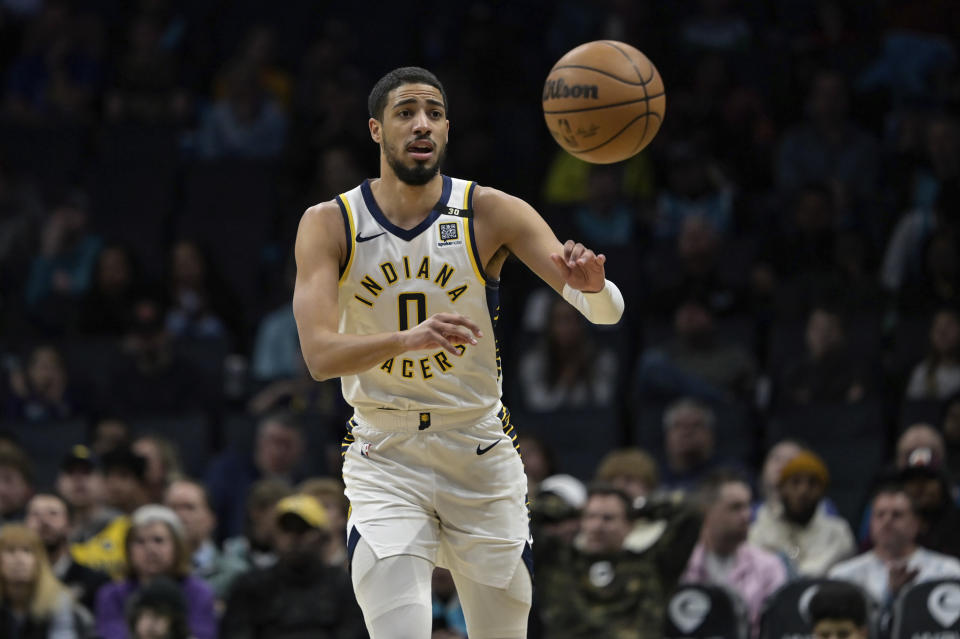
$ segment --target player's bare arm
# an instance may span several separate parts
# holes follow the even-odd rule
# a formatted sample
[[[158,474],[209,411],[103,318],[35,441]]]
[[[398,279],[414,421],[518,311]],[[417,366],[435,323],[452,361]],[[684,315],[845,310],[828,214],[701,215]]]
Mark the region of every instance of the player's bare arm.
[[[521,199],[488,187],[478,187],[474,197],[478,249],[485,264],[497,260],[499,248],[504,247],[518,257],[523,263],[591,320],[597,323],[617,323],[622,312],[622,297],[617,290],[615,295],[619,300],[619,311],[612,307],[599,315],[590,312],[589,302],[582,294],[599,294],[613,287],[605,278],[605,257],[572,240],[561,244],[547,223],[532,206]],[[502,262],[496,264],[497,270]]]
[[[295,246],[297,273],[293,302],[293,307],[303,355],[312,377],[321,380],[362,372],[404,352],[439,347],[459,357],[458,344],[476,344],[476,338],[483,336],[478,326],[467,318],[455,313],[437,313],[409,330],[366,335],[341,334],[338,330],[338,291],[340,267],[345,262],[346,248],[343,222],[337,203],[330,201],[307,209],[301,220]]]

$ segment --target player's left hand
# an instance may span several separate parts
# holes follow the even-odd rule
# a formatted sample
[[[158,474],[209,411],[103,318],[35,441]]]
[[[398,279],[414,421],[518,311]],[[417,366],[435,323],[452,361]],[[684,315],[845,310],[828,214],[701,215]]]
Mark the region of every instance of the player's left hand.
[[[591,250],[569,239],[563,246],[563,255],[551,254],[551,260],[561,270],[565,283],[574,289],[589,293],[598,292],[603,289],[605,282],[604,266],[606,259],[603,254],[597,255]]]

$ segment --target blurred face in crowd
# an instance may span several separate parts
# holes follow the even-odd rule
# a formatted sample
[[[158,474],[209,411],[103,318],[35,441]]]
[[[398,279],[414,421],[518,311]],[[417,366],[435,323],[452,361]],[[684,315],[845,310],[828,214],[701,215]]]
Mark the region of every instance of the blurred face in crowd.
[[[948,403],[946,407],[943,428],[944,437],[953,444],[960,442],[960,400],[953,400]]]
[[[704,529],[717,547],[732,550],[746,541],[750,523],[751,513],[751,491],[747,484],[737,481],[725,482],[719,489],[715,503],[709,505],[704,522]]]
[[[825,486],[817,476],[809,473],[794,473],[780,483],[779,489],[786,516],[789,520],[805,525],[813,516],[825,492]]]
[[[7,515],[21,510],[26,504],[31,494],[31,487],[19,469],[12,466],[0,466],[0,514]]]
[[[814,629],[813,635],[814,639],[868,639],[867,631],[865,627],[859,627],[849,620],[825,619],[818,622]]]
[[[925,516],[937,514],[944,506],[946,498],[942,482],[936,475],[916,474],[903,482],[903,489],[913,502],[921,515]]]
[[[165,486],[168,472],[162,449],[156,440],[150,437],[142,437],[133,442],[131,449],[146,460],[146,467],[145,478],[147,485],[152,488]]]
[[[794,218],[797,228],[807,234],[816,234],[831,229],[833,225],[833,210],[829,194],[818,189],[807,189],[800,192],[796,200],[794,210]]]
[[[693,216],[685,219],[678,239],[679,253],[687,268],[696,272],[703,272],[712,267],[715,261],[716,251],[719,245],[718,237],[711,224],[704,218],[700,216]]]
[[[912,549],[919,530],[919,521],[912,509],[908,496],[904,491],[894,493],[882,493],[876,496],[873,502],[870,524],[870,534],[878,550],[898,556]]]
[[[642,477],[632,474],[623,473],[609,477],[607,481],[612,485],[626,494],[633,500],[647,496],[650,492],[650,488]]]
[[[821,72],[815,78],[812,85],[808,101],[808,108],[811,118],[818,122],[833,122],[844,118],[847,111],[847,98],[846,89],[843,78],[839,74],[831,72]]]
[[[675,331],[679,337],[689,343],[698,344],[708,339],[713,334],[713,317],[709,310],[702,304],[694,302],[686,302],[678,308],[675,314]]]
[[[706,415],[698,409],[691,407],[677,412],[667,426],[665,437],[665,444],[669,463],[678,470],[694,467],[708,460],[713,454],[714,437]]]
[[[134,622],[133,627],[135,635],[134,639],[170,639],[171,624],[169,616],[159,611],[155,611],[150,609],[143,609],[138,614]]]
[[[322,545],[326,540],[327,536],[326,532],[312,527],[297,515],[286,514],[277,519],[274,534],[274,548],[279,555],[292,556],[301,553],[307,553],[318,556],[322,550]]]
[[[129,546],[130,555],[128,559],[134,574],[141,580],[148,579],[161,575],[168,575],[173,573],[175,563],[176,547],[173,533],[165,523],[159,521],[155,521],[139,526],[133,530]]]
[[[787,440],[778,443],[771,448],[765,460],[762,471],[762,479],[765,493],[765,497],[778,496],[777,486],[782,469],[793,457],[802,451],[802,447],[795,442]]]
[[[180,286],[192,288],[201,288],[205,277],[205,267],[203,258],[197,246],[190,242],[182,241],[175,244],[172,250],[172,279]]]
[[[45,396],[58,395],[62,393],[66,385],[66,372],[61,358],[57,350],[48,346],[38,347],[32,354],[29,362],[28,375],[32,388]]]
[[[104,492],[104,483],[102,474],[91,466],[76,464],[61,470],[57,479],[57,491],[74,509],[86,509],[99,504]]]
[[[100,421],[96,424],[95,428],[93,441],[91,445],[92,450],[98,455],[102,455],[109,451],[114,449],[127,442],[129,437],[129,428],[127,424],[121,420],[108,418]]]
[[[914,424],[903,433],[897,443],[896,452],[896,464],[899,469],[905,468],[908,464],[910,453],[921,448],[926,448],[931,451],[935,459],[943,460],[945,451],[943,441],[939,433],[931,426],[927,424]]]
[[[930,343],[935,353],[940,356],[948,356],[955,357],[960,343],[960,319],[957,314],[951,311],[940,311],[935,315],[930,332]]]
[[[30,500],[27,509],[25,524],[37,534],[49,552],[65,543],[69,534],[70,522],[66,504],[59,498],[53,495],[45,494],[38,494]]]
[[[813,358],[817,359],[830,352],[842,344],[843,336],[840,320],[838,316],[822,309],[816,309],[809,317],[806,330],[806,340],[808,351]]]
[[[5,583],[14,584],[30,584],[35,580],[38,574],[39,566],[38,559],[32,547],[26,544],[11,544],[5,546],[0,552],[0,572]]]
[[[169,487],[166,494],[165,505],[172,509],[177,514],[184,526],[188,540],[194,547],[212,537],[216,522],[215,517],[207,502],[203,489],[197,484],[187,481],[175,481]]]
[[[293,471],[300,462],[303,450],[302,438],[297,429],[289,427],[277,421],[267,421],[262,425],[258,434],[256,457],[257,466],[265,475],[286,475]]]
[[[626,503],[617,495],[598,495],[589,497],[581,517],[581,529],[584,551],[591,553],[604,553],[615,552],[621,549],[624,541],[631,528],[631,523],[628,517]]]
[[[106,500],[107,504],[124,512],[130,512],[144,502],[144,487],[140,479],[131,471],[119,468],[110,470],[106,474],[104,483]]]
[[[118,247],[108,247],[101,252],[98,262],[97,280],[100,292],[112,296],[119,295],[125,292],[130,286],[132,279],[132,270],[127,253]]]

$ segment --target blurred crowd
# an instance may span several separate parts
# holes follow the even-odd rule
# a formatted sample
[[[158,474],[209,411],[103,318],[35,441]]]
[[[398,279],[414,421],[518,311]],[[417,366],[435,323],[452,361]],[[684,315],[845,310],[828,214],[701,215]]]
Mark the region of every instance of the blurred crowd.
[[[571,237],[608,256],[607,274],[625,293],[627,314],[616,328],[595,328],[512,260],[504,267],[500,328],[505,390],[529,479],[539,566],[531,637],[659,637],[667,598],[680,581],[726,586],[755,632],[772,594],[797,578],[828,577],[860,584],[879,618],[889,620],[897,594],[920,582],[960,574],[960,192],[960,14],[945,0],[602,1],[568,0],[417,2],[413,6],[285,0],[0,0],[0,522],[0,636],[122,639],[365,636],[347,578],[339,446],[348,412],[336,382],[313,382],[302,362],[291,306],[294,235],[302,210],[376,175],[378,153],[367,132],[366,95],[375,80],[396,65],[417,63],[437,73],[448,91],[452,137],[444,172],[505,190],[531,201],[563,240]],[[610,166],[584,164],[558,149],[543,123],[538,97],[552,62],[578,43],[603,38],[626,41],[647,53],[667,85],[667,118],[652,145],[630,161]],[[463,637],[465,627],[449,574],[435,574],[435,638]]]

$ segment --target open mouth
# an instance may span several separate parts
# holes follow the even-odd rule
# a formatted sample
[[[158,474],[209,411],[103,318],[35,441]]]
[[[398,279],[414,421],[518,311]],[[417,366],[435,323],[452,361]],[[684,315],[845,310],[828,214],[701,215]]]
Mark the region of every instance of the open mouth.
[[[406,147],[407,151],[414,159],[421,160],[428,160],[432,157],[434,150],[434,144],[427,140],[419,140],[412,143]]]

